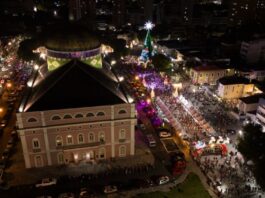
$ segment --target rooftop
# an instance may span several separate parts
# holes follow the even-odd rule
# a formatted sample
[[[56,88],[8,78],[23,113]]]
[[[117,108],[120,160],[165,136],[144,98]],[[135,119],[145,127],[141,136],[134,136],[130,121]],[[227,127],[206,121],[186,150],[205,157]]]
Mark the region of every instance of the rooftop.
[[[209,70],[207,71],[218,70],[223,70],[223,69],[214,65],[201,65],[203,66],[198,66],[193,68],[193,70],[198,71],[206,71]]]
[[[247,96],[249,97],[240,98],[240,99],[243,103],[248,104],[258,103],[260,98],[265,98],[265,95],[263,94],[255,94],[257,95]]]
[[[221,78],[220,77],[219,82],[224,85],[241,84],[250,84],[250,83],[249,79],[243,77],[235,76],[228,76],[226,77]]]
[[[122,89],[117,82],[111,79],[111,76],[106,74],[106,72],[102,69],[97,69],[76,60],[72,60],[72,61],[62,66],[56,70],[50,73],[47,77],[34,87],[32,88],[27,96],[27,100],[24,106],[24,111],[39,111],[63,109],[74,108],[110,105],[126,103],[127,99]]]

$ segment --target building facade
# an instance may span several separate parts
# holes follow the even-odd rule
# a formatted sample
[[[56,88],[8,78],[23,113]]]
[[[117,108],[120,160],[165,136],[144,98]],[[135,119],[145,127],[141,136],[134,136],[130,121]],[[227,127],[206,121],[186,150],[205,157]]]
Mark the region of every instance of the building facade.
[[[200,66],[198,67],[192,68],[190,71],[190,76],[194,84],[209,84],[213,85],[216,84],[219,79],[226,76],[230,76],[234,75],[234,69],[225,69],[214,66]]]
[[[17,114],[17,124],[19,128],[19,133],[22,145],[26,168],[49,166],[50,165],[59,165],[63,164],[96,161],[120,157],[124,157],[134,155],[134,144],[135,110],[134,104],[123,104],[119,105],[103,106],[46,111],[34,112],[23,112]]]
[[[252,94],[254,90],[254,84],[250,82],[248,81],[250,80],[240,77],[233,77],[229,78],[225,77],[219,80],[217,93],[219,97],[220,97],[223,99],[229,99],[227,100],[233,99],[237,99],[251,95],[253,95]]]
[[[257,39],[259,40],[254,40],[247,42],[242,42],[240,52],[241,57],[248,63],[257,63],[265,60],[265,39]]]
[[[265,127],[265,98],[263,98],[265,97],[261,98],[260,97],[259,102],[256,115],[257,122],[263,126],[263,130]]]

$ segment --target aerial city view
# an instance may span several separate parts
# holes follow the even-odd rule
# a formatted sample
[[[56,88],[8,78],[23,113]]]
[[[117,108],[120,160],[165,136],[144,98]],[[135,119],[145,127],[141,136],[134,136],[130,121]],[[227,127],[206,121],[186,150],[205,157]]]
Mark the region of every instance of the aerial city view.
[[[101,197],[120,198],[265,198],[265,0],[0,0],[0,198],[97,198]]]

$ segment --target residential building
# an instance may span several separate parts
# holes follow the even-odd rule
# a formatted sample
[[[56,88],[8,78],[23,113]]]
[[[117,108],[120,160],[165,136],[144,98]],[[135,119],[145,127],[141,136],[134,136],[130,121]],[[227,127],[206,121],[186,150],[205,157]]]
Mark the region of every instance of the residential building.
[[[259,99],[258,107],[256,115],[257,122],[263,126],[264,129],[265,127],[265,98],[263,97]]]
[[[238,108],[240,113],[244,113],[245,114],[249,112],[256,112],[258,107],[259,101],[260,98],[265,96],[263,95],[265,94],[257,94],[250,96],[241,98],[239,99]]]
[[[209,65],[205,66],[201,66],[195,67],[190,69],[190,76],[194,84],[216,84],[219,79],[226,76],[230,76],[234,75],[235,72],[234,69],[230,68],[222,68],[212,65]]]
[[[219,78],[217,94],[223,99],[229,99],[227,100],[233,99],[237,99],[248,96],[253,94],[254,88],[254,84],[252,83],[247,79],[243,77],[234,76],[230,76],[228,77],[224,77],[220,79]]]
[[[265,61],[265,39],[255,39],[257,40],[246,41],[242,42],[241,45],[240,54],[243,60],[244,60],[248,63],[256,63],[260,62]]]

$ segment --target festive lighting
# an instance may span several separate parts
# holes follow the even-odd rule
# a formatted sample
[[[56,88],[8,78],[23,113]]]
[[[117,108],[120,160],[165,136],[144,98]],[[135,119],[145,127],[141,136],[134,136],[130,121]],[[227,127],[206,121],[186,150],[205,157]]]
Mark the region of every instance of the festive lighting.
[[[145,29],[148,30],[152,30],[154,26],[154,25],[151,21],[147,21],[144,26]]]
[[[34,70],[38,70],[39,69],[39,65],[35,64],[37,65],[34,65]]]

